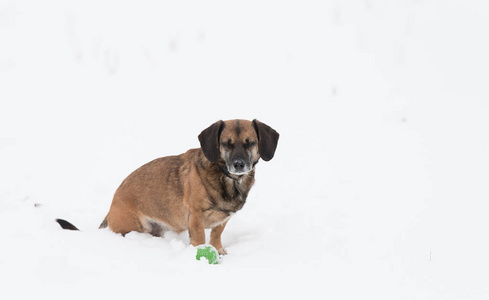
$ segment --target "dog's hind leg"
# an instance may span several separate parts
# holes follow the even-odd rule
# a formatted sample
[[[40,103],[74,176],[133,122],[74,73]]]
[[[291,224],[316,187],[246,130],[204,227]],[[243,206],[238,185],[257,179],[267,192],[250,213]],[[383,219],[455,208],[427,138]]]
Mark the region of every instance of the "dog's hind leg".
[[[107,224],[108,226],[113,232],[122,234],[124,237],[129,231],[146,232],[140,221],[139,215],[136,213],[129,207],[123,204],[117,203],[113,203],[105,220],[101,225]]]

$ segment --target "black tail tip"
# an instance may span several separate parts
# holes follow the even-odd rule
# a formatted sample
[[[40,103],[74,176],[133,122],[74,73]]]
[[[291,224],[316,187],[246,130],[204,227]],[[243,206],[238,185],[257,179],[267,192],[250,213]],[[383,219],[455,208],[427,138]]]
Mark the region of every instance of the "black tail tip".
[[[68,230],[74,230],[78,231],[79,229],[75,226],[69,222],[65,220],[61,219],[56,219],[56,221],[63,229]]]

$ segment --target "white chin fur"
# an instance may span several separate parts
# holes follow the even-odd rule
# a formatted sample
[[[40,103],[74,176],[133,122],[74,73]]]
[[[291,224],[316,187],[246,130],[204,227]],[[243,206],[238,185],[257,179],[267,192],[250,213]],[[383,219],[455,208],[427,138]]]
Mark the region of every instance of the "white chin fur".
[[[233,170],[229,170],[228,168],[228,171],[230,174],[239,176],[247,174],[251,171],[251,169],[249,170],[244,171],[240,172],[237,172]]]

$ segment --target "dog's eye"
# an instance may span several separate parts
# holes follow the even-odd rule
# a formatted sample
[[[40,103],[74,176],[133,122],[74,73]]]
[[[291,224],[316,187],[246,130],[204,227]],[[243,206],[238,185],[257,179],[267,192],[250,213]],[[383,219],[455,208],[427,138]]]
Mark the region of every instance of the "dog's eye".
[[[246,139],[245,142],[244,146],[245,148],[249,148],[255,146],[256,144],[256,142],[252,142],[248,139]]]
[[[233,148],[234,144],[233,146],[231,139],[228,139],[228,140],[222,143],[222,145],[226,148]]]

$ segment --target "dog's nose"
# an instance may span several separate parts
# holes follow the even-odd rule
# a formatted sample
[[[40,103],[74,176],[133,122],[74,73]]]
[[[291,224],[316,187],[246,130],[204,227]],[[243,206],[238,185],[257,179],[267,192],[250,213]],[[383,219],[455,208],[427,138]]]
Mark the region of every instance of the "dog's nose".
[[[245,166],[245,163],[243,159],[235,159],[233,163],[233,165],[236,171],[243,171]]]

